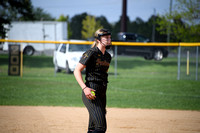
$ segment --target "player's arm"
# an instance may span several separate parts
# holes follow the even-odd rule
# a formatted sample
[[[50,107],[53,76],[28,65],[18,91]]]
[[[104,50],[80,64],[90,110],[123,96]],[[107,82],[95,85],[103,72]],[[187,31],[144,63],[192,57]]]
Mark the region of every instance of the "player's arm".
[[[81,72],[83,71],[86,66],[80,63],[78,63],[74,71],[74,75],[78,83],[83,90],[86,86],[83,80]]]
[[[78,83],[83,90],[85,94],[88,99],[93,99],[96,97],[92,95],[91,91],[96,91],[94,90],[93,89],[86,86],[83,80],[82,75],[81,73],[86,66],[80,63],[78,63],[74,71],[74,75]]]

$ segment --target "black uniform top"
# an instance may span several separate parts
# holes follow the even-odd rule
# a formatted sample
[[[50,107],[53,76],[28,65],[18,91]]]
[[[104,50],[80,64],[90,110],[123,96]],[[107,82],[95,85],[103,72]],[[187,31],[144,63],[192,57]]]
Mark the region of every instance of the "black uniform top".
[[[111,57],[109,53],[106,50],[104,56],[103,54],[99,49],[98,47],[94,47],[90,49],[83,54],[79,62],[84,65],[86,65],[86,75],[85,80],[91,82],[99,82],[108,83],[108,76],[107,72],[111,61]]]

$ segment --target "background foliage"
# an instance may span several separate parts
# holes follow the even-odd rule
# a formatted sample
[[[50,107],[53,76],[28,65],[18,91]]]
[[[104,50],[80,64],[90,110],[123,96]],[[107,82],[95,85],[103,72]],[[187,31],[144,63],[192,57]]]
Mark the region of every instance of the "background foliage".
[[[4,38],[5,36],[5,34],[8,29],[4,27],[5,24],[9,24],[13,21],[27,21],[44,20],[54,20],[54,19],[50,14],[43,11],[43,9],[39,8],[34,8],[30,0],[1,0],[0,3],[0,38]]]
[[[176,2],[173,7],[173,11],[171,13],[167,13],[164,15],[160,16],[161,19],[157,20],[157,23],[161,26],[156,28],[162,33],[160,34],[167,34],[169,26],[171,27],[170,30],[170,32],[172,35],[171,41],[188,42],[200,42],[200,2],[199,2],[195,0],[177,0],[174,2]]]
[[[131,32],[139,34],[145,36],[151,40],[153,37],[153,26],[155,26],[157,30],[155,32],[155,42],[167,42],[167,32],[170,23],[171,28],[170,33],[171,34],[170,39],[171,42],[199,42],[200,40],[199,35],[200,37],[200,7],[198,1],[194,0],[174,0],[174,4],[173,9],[171,13],[167,12],[161,15],[152,15],[145,23],[141,18],[137,17],[134,21],[130,21],[129,17],[127,15],[127,32]],[[87,20],[89,18],[95,18],[95,22],[99,25],[111,31],[113,39],[116,39],[118,31],[120,33],[121,20],[121,16],[118,21],[114,23],[109,23],[104,16],[93,16],[86,13],[78,14],[70,18],[69,16],[61,14],[60,18],[56,19],[51,16],[51,14],[45,12],[43,9],[32,6],[31,0],[0,0],[0,35],[3,39],[5,37],[5,33],[7,29],[2,26],[5,24],[10,24],[11,21],[32,21],[41,20],[45,21],[46,20],[67,21],[68,25],[68,39],[89,39],[92,35],[85,36],[87,31],[89,35],[92,30],[86,30],[85,25],[83,21]]]
[[[94,36],[95,31],[98,29],[103,28],[103,26],[101,26],[99,21],[96,21],[94,16],[86,16],[86,18],[82,21],[82,25],[83,25],[81,33],[82,33],[82,38],[85,39],[93,38]]]

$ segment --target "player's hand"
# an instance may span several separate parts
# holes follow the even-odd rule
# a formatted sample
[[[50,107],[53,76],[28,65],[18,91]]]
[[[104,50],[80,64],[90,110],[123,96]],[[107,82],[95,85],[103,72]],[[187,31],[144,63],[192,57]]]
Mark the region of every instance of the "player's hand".
[[[91,99],[89,100],[93,100],[97,97],[95,96],[90,92],[92,91],[96,91],[93,89],[88,87],[84,89],[84,91],[86,98]]]

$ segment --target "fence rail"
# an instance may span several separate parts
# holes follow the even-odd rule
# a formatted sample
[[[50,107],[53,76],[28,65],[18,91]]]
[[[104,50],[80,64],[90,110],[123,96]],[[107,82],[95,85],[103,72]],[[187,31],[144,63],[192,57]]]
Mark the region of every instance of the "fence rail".
[[[195,46],[200,46],[200,42],[196,42],[192,43],[188,42],[189,43],[183,42],[172,43],[158,42],[144,42],[146,43],[142,42],[114,42],[116,41],[112,42],[112,45],[130,46],[190,46],[188,47]],[[10,40],[0,39],[0,42],[5,42],[22,43],[48,43],[57,44],[61,43],[76,44],[93,44],[93,41],[80,41],[82,42],[78,41],[77,42],[75,41],[44,41],[28,40]]]

